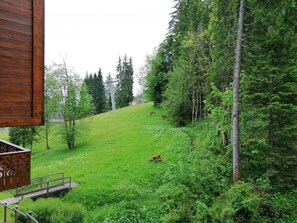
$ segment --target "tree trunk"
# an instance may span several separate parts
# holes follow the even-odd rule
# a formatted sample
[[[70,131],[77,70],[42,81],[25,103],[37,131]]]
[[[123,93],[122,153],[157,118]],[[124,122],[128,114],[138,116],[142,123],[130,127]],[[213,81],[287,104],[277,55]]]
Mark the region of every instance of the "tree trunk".
[[[46,148],[49,149],[50,149],[49,144],[48,135],[49,135],[48,131],[49,125],[48,127],[48,123],[49,122],[45,121],[45,130],[46,144]]]
[[[195,124],[195,91],[193,86],[192,91],[192,124]]]
[[[240,151],[239,122],[239,98],[240,76],[241,55],[242,45],[243,26],[244,12],[244,0],[240,0],[240,8],[239,15],[238,28],[237,39],[236,52],[235,50],[236,55],[234,68],[233,91],[233,108],[232,112],[233,128],[233,135],[232,141],[233,153],[233,182],[237,182],[240,176],[240,156],[239,149]]]

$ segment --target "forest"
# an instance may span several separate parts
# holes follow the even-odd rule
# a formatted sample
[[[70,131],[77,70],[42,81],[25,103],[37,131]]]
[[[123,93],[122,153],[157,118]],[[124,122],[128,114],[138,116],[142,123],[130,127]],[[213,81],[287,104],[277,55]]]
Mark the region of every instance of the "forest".
[[[176,2],[174,9],[171,15],[168,34],[157,50],[147,61],[150,69],[147,75],[146,94],[153,101],[155,106],[161,106],[166,109],[173,123],[177,126],[196,125],[207,120],[214,124],[217,137],[214,142],[216,146],[215,150],[217,155],[224,157],[224,162],[233,164],[233,177],[230,172],[224,173],[233,183],[230,190],[241,182],[252,187],[252,194],[273,195],[277,193],[294,191],[296,195],[297,171],[297,66],[296,62],[297,24],[295,17],[297,10],[297,1],[264,1],[250,0],[242,1],[198,0],[181,0]],[[258,213],[264,216],[267,212],[263,206],[259,205]],[[235,222],[254,222],[250,220],[239,220]],[[256,220],[255,222],[264,222],[264,220]]]
[[[233,75],[235,68],[235,50],[237,46],[238,21],[241,3],[244,10],[244,20],[242,33],[241,50],[240,89],[239,97],[240,121],[241,179],[256,183],[259,179],[264,180],[275,189],[296,188],[296,171],[297,107],[296,40],[296,32],[297,24],[294,18],[296,14],[297,7],[295,1],[283,1],[279,2],[263,1],[205,1],[190,0],[186,1],[176,1],[175,10],[172,14],[172,18],[168,35],[154,55],[148,62],[152,67],[147,76],[147,94],[156,106],[164,106],[174,123],[180,127],[190,123],[195,124],[207,117],[216,123],[216,129],[219,140],[220,153],[230,153],[231,145],[235,139],[231,136],[233,119],[232,108],[234,101],[232,94],[235,88]]]

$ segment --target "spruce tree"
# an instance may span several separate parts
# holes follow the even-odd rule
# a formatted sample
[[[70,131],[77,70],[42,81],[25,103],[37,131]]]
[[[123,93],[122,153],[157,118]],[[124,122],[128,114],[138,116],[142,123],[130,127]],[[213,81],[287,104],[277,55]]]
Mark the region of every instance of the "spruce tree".
[[[277,1],[248,1],[248,24],[252,24],[247,27],[248,34],[246,38],[248,45],[244,50],[244,71],[245,75],[244,80],[244,101],[246,108],[246,112],[242,115],[246,122],[244,132],[245,142],[244,147],[245,163],[244,167],[247,175],[252,173],[254,179],[258,177],[268,178],[275,187],[292,187],[296,186],[297,180],[297,168],[296,164],[297,156],[297,86],[297,71],[296,67],[297,51],[297,24],[296,19],[297,9],[296,4],[292,1],[281,2]]]
[[[123,59],[123,62],[120,57],[118,62],[117,69],[117,74],[116,76],[118,83],[117,83],[115,95],[116,105],[119,108],[124,107],[129,105],[129,104],[133,99],[133,73],[134,73],[133,69],[132,58],[128,58],[126,54]]]
[[[211,49],[212,63],[209,72],[210,76],[209,77],[211,83],[214,83],[217,88],[221,91],[225,91],[229,87],[233,77],[233,66],[235,58],[234,51],[236,44],[236,32],[238,17],[239,1],[237,0],[224,1],[218,0],[213,0],[210,5],[211,13],[210,12],[209,30],[211,42]]]
[[[106,110],[106,98],[105,89],[103,81],[102,72],[100,68],[99,69],[98,73],[91,74],[85,77],[85,82],[87,86],[88,90],[88,93],[91,95],[92,99],[92,103],[95,107],[95,114],[99,114],[105,112]]]

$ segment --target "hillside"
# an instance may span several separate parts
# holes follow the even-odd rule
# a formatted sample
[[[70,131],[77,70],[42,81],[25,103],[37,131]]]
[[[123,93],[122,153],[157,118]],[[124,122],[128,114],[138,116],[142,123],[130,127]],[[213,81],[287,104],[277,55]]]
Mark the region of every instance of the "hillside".
[[[60,138],[60,125],[54,124],[50,130],[50,143],[51,149],[46,150],[44,140],[34,145],[32,157],[32,178],[64,171],[66,176],[71,176],[79,185],[63,197],[43,200],[39,199],[35,202],[23,200],[20,204],[20,210],[34,210],[32,215],[54,213],[50,222],[74,223],[83,221],[79,218],[81,212],[84,217],[84,222],[116,222],[120,223],[127,222],[157,223],[184,222],[295,222],[297,191],[294,190],[286,194],[268,193],[259,190],[257,185],[241,182],[231,185],[231,173],[232,165],[230,149],[218,147],[220,138],[216,137],[214,129],[210,121],[205,120],[197,125],[180,128],[173,127],[169,121],[159,118],[166,113],[161,109],[154,108],[151,103],[129,107],[87,118],[80,121],[80,135],[75,149],[69,151]],[[162,162],[149,161],[153,156],[158,154],[162,155]],[[8,192],[2,192],[0,196],[3,199],[12,195]],[[5,131],[1,136],[6,137]],[[155,115],[148,115],[153,111]]]
[[[89,216],[97,216],[95,221],[100,222],[107,213],[118,214],[125,202],[129,202],[136,199],[145,206],[150,206],[150,202],[159,202],[151,198],[151,185],[160,181],[159,177],[164,170],[168,165],[176,163],[180,152],[185,145],[189,144],[189,139],[183,131],[171,127],[170,123],[166,120],[161,120],[160,116],[164,114],[163,110],[153,108],[152,103],[142,104],[143,105],[132,106],[117,110],[116,112],[110,112],[87,118],[81,121],[80,134],[78,139],[76,148],[72,150],[68,150],[62,141],[59,135],[59,125],[51,126],[50,142],[51,150],[45,150],[44,140],[33,147],[32,158],[32,178],[63,171],[66,176],[71,176],[73,180],[80,185],[71,191],[64,199],[74,202],[78,202],[84,205],[88,210]],[[165,161],[160,162],[155,162],[149,161],[155,154],[160,154]],[[156,112],[153,116],[148,114],[152,111]],[[10,196],[5,193],[0,197]]]

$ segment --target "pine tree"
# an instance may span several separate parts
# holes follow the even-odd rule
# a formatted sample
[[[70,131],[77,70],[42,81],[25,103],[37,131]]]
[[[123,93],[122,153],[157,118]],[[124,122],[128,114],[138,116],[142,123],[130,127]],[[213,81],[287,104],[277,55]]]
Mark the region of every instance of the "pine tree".
[[[296,186],[297,180],[297,169],[296,165],[297,153],[297,127],[296,123],[297,117],[297,71],[296,67],[297,49],[297,32],[296,34],[297,25],[296,18],[297,10],[296,3],[292,1],[278,2],[280,1],[248,1],[248,20],[247,35],[246,39],[247,45],[244,49],[244,74],[244,101],[246,108],[243,118],[246,122],[244,131],[245,143],[243,146],[243,151],[245,160],[244,167],[247,175],[253,173],[253,179],[261,177],[269,179],[275,187],[292,187]]]
[[[106,110],[106,96],[105,89],[103,81],[102,72],[100,68],[97,74],[95,72],[93,76],[92,73],[88,76],[85,77],[85,82],[87,86],[88,90],[88,92],[92,97],[92,103],[95,107],[95,114],[99,114],[105,112]]]
[[[133,67],[132,58],[128,58],[126,54],[123,59],[123,62],[120,57],[118,62],[117,69],[117,73],[116,77],[118,81],[118,83],[116,87],[115,98],[116,102],[116,106],[120,108],[123,107],[128,106],[129,104],[133,99],[133,72],[134,74]]]
[[[239,1],[237,0],[224,1],[218,0],[213,0],[210,5],[211,13],[210,12],[209,30],[211,41],[211,49],[212,63],[210,69],[210,82],[215,84],[216,87],[221,91],[225,91],[229,87],[233,77],[233,66],[235,58],[234,51],[236,44],[236,28],[237,28]]]

